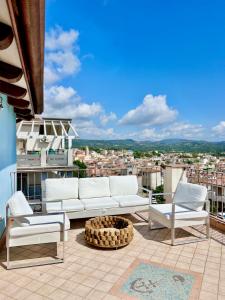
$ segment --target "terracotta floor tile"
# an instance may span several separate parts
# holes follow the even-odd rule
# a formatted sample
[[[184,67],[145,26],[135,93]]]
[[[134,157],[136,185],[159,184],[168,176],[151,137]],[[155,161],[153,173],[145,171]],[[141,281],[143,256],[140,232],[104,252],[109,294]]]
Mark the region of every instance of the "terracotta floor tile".
[[[81,285],[77,285],[77,286],[73,292],[73,294],[83,297],[85,297],[89,294],[92,289],[92,288],[86,286],[79,284]]]
[[[115,283],[112,283],[104,281],[100,281],[96,286],[95,289],[99,291],[106,292],[106,293],[110,291],[110,290],[114,284]]]

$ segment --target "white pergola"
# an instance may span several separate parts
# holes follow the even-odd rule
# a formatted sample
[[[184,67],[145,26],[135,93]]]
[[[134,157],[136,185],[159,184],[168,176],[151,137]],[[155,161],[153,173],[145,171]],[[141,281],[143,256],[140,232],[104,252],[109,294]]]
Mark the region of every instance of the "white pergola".
[[[41,118],[36,118],[31,121],[22,120],[17,126],[17,140],[23,140],[27,141],[28,146],[29,150],[34,150],[37,141],[44,144],[49,144],[49,148],[58,149],[61,143],[68,139],[69,147],[71,149],[72,140],[80,138],[76,130],[72,124],[72,120],[70,119]]]

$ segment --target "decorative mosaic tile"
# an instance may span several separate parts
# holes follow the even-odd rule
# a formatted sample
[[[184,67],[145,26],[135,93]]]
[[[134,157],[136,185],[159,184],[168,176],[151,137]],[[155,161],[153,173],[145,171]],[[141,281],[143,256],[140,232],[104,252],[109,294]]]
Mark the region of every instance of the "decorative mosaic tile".
[[[170,268],[167,266],[149,262],[151,261],[136,260],[126,272],[118,281],[112,289],[111,293],[118,296],[123,297],[123,299],[157,300],[181,300],[196,299],[198,292],[201,286],[201,274],[194,272],[186,271],[174,268]]]

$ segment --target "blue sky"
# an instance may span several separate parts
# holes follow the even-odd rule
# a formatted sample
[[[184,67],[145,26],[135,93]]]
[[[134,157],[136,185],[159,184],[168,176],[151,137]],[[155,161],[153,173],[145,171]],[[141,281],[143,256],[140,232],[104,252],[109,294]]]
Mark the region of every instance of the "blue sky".
[[[46,0],[46,44],[45,67],[45,114],[51,116],[71,117],[81,138],[105,139],[130,138],[141,140],[157,140],[167,138],[180,138],[218,140],[225,140],[225,1],[191,0],[187,1],[143,0]]]

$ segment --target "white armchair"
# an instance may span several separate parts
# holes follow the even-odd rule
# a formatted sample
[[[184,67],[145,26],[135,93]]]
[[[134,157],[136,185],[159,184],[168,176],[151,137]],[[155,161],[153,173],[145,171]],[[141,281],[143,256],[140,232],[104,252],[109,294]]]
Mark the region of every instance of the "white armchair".
[[[171,203],[165,204],[150,204],[149,213],[149,228],[152,229],[152,220],[163,225],[163,226],[171,229],[171,244],[175,246],[175,229],[189,226],[202,225],[206,225],[206,238],[209,238],[210,224],[209,214],[210,210],[210,203],[207,197],[207,191],[206,187],[199,185],[187,183],[180,182],[174,195]],[[152,197],[166,194],[161,193],[159,194],[152,194]],[[194,241],[204,240],[202,239],[195,240]]]
[[[24,195],[20,190],[19,192],[14,193],[7,203],[6,210],[6,237],[7,259],[7,269],[11,269],[15,268],[54,263],[59,263],[64,261],[64,243],[67,239],[67,232],[70,227],[70,222],[65,212],[61,211],[46,214],[40,213],[34,213],[31,207],[27,201]],[[62,258],[57,257],[55,258],[41,263],[37,262],[33,263],[23,263],[13,264],[10,260],[10,248],[12,247],[35,244],[50,243],[56,243],[59,242],[63,242],[63,251]],[[41,201],[39,204],[43,204]]]

